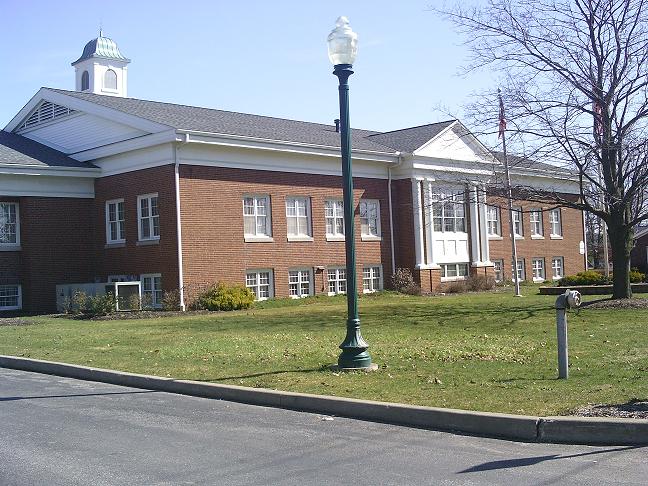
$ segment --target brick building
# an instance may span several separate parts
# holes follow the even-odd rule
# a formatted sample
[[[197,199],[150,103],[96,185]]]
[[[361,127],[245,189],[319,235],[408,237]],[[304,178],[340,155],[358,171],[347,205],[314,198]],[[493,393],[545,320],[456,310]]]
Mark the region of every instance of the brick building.
[[[111,40],[102,36],[87,43],[80,60],[75,60],[77,91],[41,88],[0,133],[0,311],[48,312],[56,308],[56,284],[140,280],[143,293],[159,305],[163,291],[192,289],[219,281],[247,284],[261,298],[340,293],[345,290],[344,234],[339,134],[334,126],[126,98],[126,72],[128,61]],[[486,193],[503,166],[457,119],[385,133],[353,129],[352,136],[358,277],[359,288],[368,293],[386,287],[395,268],[410,268],[425,291],[436,292],[446,283],[474,274],[493,274],[499,279],[511,279],[510,244],[505,201]],[[538,282],[584,269],[583,215],[577,211],[522,201],[515,203],[520,277]],[[578,183],[551,165],[527,162],[512,166],[513,182],[578,195]]]

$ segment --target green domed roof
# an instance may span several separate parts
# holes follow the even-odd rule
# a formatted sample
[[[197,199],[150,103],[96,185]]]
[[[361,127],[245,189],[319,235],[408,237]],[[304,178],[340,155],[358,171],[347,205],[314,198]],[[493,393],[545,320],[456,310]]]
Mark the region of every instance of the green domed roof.
[[[122,55],[116,43],[111,39],[103,36],[101,30],[99,37],[88,42],[85,46],[81,57],[71,64],[74,65],[87,59],[95,57],[118,60],[127,62],[131,61]]]

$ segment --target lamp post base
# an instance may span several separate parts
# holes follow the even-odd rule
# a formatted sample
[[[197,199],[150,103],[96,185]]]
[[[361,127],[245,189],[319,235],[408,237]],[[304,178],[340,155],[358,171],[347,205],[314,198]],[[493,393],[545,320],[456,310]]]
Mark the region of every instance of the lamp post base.
[[[342,367],[339,365],[331,365],[329,368],[331,371],[338,372],[364,371],[365,372],[377,371],[379,367],[376,363],[372,363],[366,367]]]

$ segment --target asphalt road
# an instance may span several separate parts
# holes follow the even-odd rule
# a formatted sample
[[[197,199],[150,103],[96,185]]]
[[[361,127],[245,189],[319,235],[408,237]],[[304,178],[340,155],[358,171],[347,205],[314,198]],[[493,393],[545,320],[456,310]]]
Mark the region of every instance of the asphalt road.
[[[251,485],[341,484],[356,483],[367,485],[456,484],[557,485],[648,484],[648,448],[598,447],[519,443],[422,430],[143,390],[12,370],[0,369],[0,485],[171,485],[202,484]]]

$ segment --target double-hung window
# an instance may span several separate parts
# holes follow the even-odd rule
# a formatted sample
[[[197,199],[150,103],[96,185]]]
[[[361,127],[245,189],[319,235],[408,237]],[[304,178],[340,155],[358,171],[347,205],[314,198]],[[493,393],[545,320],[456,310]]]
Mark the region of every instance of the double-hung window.
[[[288,239],[310,239],[311,236],[310,210],[310,202],[308,197],[286,197],[286,210],[287,232]]]
[[[361,234],[361,238],[373,238],[371,237],[379,238],[381,234],[380,231],[380,206],[378,200],[365,199],[367,200],[361,200],[359,206],[360,212]]]
[[[431,197],[433,201],[432,205],[433,227],[435,232],[466,232],[464,193],[462,192],[447,194],[435,194]]]
[[[346,293],[346,269],[341,267],[339,268],[328,268],[327,272],[328,288],[328,294],[331,295]]]
[[[501,236],[501,230],[500,211],[498,207],[494,206],[486,206],[486,215],[487,227],[488,235],[497,237]]]
[[[273,289],[272,270],[250,270],[246,272],[246,287],[250,289],[254,292],[256,301],[266,300],[273,297]]]
[[[516,238],[521,238],[524,236],[522,207],[517,207],[513,209],[512,214],[513,218],[513,222],[514,234]]]
[[[494,277],[496,282],[499,282],[503,281],[504,277],[503,272],[504,265],[503,264],[503,260],[499,259],[500,260],[493,260],[494,268]]]
[[[564,275],[564,262],[563,257],[553,257],[552,260],[552,269],[553,279],[559,279],[563,277]]]
[[[124,201],[123,199],[118,199],[116,200],[111,200],[106,202],[106,243],[110,244],[117,243],[121,243],[125,242],[125,224]]]
[[[556,208],[551,210],[549,215],[550,227],[550,237],[562,237],[561,215],[560,208]]]
[[[531,238],[539,238],[543,236],[543,232],[542,209],[532,209],[530,212],[530,216]]]
[[[243,198],[244,228],[244,236],[247,238],[256,238],[267,239],[272,236],[271,225],[270,196],[266,195],[258,195],[254,196],[250,195]]]
[[[20,245],[20,229],[18,203],[12,202],[0,202],[0,248],[16,247]]]
[[[382,290],[382,275],[381,266],[364,266],[363,269],[363,293],[370,293]]]
[[[532,267],[533,281],[536,282],[545,281],[545,263],[544,258],[532,258]]]
[[[312,294],[312,284],[311,271],[307,269],[301,270],[293,270],[289,271],[289,293],[292,298],[301,298],[306,297]]]
[[[0,285],[0,310],[18,310],[22,308],[22,300],[21,285]]]
[[[142,287],[141,289],[142,293],[142,307],[149,307],[158,308],[162,307],[162,301],[163,295],[161,281],[161,274],[145,274],[140,276]]]
[[[158,240],[160,237],[159,214],[158,209],[158,194],[146,194],[137,197],[138,205],[138,237],[139,241]]]
[[[524,281],[525,279],[525,260],[523,259],[518,259],[517,262],[517,274],[519,281]]]
[[[344,238],[344,206],[342,200],[325,200],[325,207],[326,233],[327,238]]]

